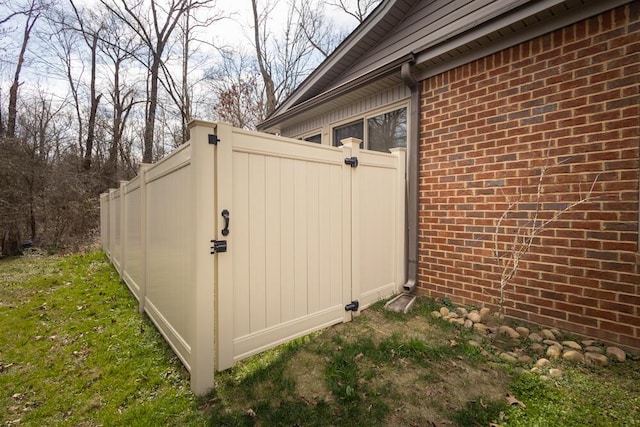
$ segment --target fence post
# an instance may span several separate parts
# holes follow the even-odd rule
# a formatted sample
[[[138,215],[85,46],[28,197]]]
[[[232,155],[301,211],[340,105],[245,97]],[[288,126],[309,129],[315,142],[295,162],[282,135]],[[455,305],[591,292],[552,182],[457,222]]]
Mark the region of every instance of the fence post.
[[[117,189],[110,189],[109,192],[109,250],[108,254],[112,264],[116,264],[116,254],[115,256],[114,251],[116,224],[116,212],[114,204],[114,200]]]
[[[351,164],[347,164],[347,159],[353,159],[358,157],[362,140],[352,137],[341,140],[342,147],[345,160],[343,167],[343,204],[344,208],[343,217],[343,227],[344,231],[343,240],[343,252],[348,258],[345,263],[343,286],[347,288],[343,292],[345,304],[358,299],[360,295],[360,264],[359,259],[360,255],[359,250],[360,236],[358,224],[354,219],[360,217],[359,204],[354,200],[359,194],[359,186],[357,174],[357,166]],[[359,314],[358,310],[349,312],[345,310],[344,321],[348,321]]]
[[[126,265],[126,212],[125,197],[126,187],[127,181],[120,181],[119,189],[120,197],[120,265],[120,282],[124,281],[124,276]]]
[[[142,264],[141,268],[142,274],[139,285],[139,312],[143,314],[145,310],[146,294],[147,268],[147,246],[146,242],[147,228],[147,211],[146,176],[147,172],[152,165],[144,163],[139,163],[140,203],[140,231]]]
[[[193,171],[194,201],[195,205],[194,244],[194,278],[193,307],[194,311],[193,340],[191,351],[191,388],[195,395],[203,395],[213,388],[214,383],[215,307],[214,281],[215,277],[215,258],[211,253],[211,241],[216,235],[215,177],[214,172],[215,146],[210,144],[208,135],[215,133],[215,124],[202,121],[191,121],[189,125],[191,150],[191,166]]]
[[[232,192],[233,184],[233,154],[234,134],[233,129],[228,123],[217,123],[216,134],[219,140],[216,150],[216,200],[217,211],[215,213],[217,219],[221,219],[221,212],[224,208],[229,211],[230,219],[228,236],[221,236],[221,226],[216,231],[220,238],[227,240],[228,252],[216,255],[216,269],[217,315],[216,369],[220,371],[231,367],[234,360],[234,293],[233,256],[234,252],[233,239],[233,196]]]
[[[396,254],[395,265],[396,278],[395,280],[398,286],[397,292],[401,290],[404,283],[406,283],[406,264],[405,260],[407,248],[406,243],[407,230],[406,229],[406,206],[407,200],[406,165],[407,147],[398,147],[389,149],[396,158],[396,200],[394,201],[396,208],[396,232],[394,233],[396,237],[394,254]]]

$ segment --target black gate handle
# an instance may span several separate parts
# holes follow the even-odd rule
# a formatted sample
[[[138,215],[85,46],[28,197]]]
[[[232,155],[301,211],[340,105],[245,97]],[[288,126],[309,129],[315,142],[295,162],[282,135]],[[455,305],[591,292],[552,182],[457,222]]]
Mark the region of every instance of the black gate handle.
[[[226,209],[224,209],[221,213],[221,214],[225,221],[225,225],[221,232],[223,236],[227,236],[229,233],[229,211]]]

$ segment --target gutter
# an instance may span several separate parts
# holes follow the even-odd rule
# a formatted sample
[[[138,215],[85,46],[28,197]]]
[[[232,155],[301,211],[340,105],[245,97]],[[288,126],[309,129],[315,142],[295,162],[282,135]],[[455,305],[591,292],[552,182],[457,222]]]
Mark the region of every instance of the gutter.
[[[406,267],[407,275],[407,281],[403,286],[403,292],[411,293],[415,290],[417,283],[418,241],[418,201],[419,193],[418,189],[419,141],[419,132],[420,110],[419,104],[420,98],[420,85],[413,73],[414,61],[413,60],[405,62],[401,66],[401,77],[404,82],[411,91],[411,96],[409,116],[408,141],[408,155],[406,195],[407,203],[406,213],[407,217],[407,263]]]

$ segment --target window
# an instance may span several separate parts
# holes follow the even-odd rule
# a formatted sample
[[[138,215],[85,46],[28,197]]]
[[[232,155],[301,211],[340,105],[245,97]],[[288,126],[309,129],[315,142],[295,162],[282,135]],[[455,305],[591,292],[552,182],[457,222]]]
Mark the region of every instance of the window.
[[[341,140],[351,137],[357,138],[363,141],[364,137],[363,132],[364,132],[362,120],[358,120],[353,122],[340,126],[333,128],[333,146],[341,146]]]
[[[407,125],[406,108],[396,110],[373,117],[367,119],[367,149],[377,151],[388,152],[391,148],[400,147],[406,147],[407,143]]]
[[[401,147],[406,147],[407,143],[407,111],[405,107],[399,109],[361,119],[342,125],[338,126],[333,129],[333,146],[341,146],[340,140],[350,137],[354,137],[363,140],[365,149],[384,152],[389,152],[390,148]]]
[[[309,142],[320,144],[322,143],[322,139],[321,134],[317,134],[306,137],[304,137],[303,140]]]

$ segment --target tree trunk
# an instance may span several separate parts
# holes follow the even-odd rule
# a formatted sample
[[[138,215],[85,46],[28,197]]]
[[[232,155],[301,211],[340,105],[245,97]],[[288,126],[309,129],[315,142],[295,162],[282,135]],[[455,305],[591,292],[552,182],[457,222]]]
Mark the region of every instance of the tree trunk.
[[[264,54],[260,40],[261,36],[260,32],[259,21],[257,6],[257,0],[252,0],[252,6],[254,22],[254,39],[258,64],[265,86],[267,100],[266,105],[266,116],[268,116],[276,109],[277,101],[275,91],[275,85],[272,77],[266,66],[265,61]]]
[[[19,256],[23,254],[21,242],[22,241],[20,229],[15,222],[10,222],[3,236],[2,243],[2,256]]]
[[[90,114],[88,122],[86,146],[84,154],[83,167],[84,171],[89,171],[91,169],[91,165],[94,141],[95,141],[95,131],[97,111],[102,94],[96,96],[96,62],[98,38],[98,34],[94,32],[91,47],[91,72],[90,91],[91,105]]]

